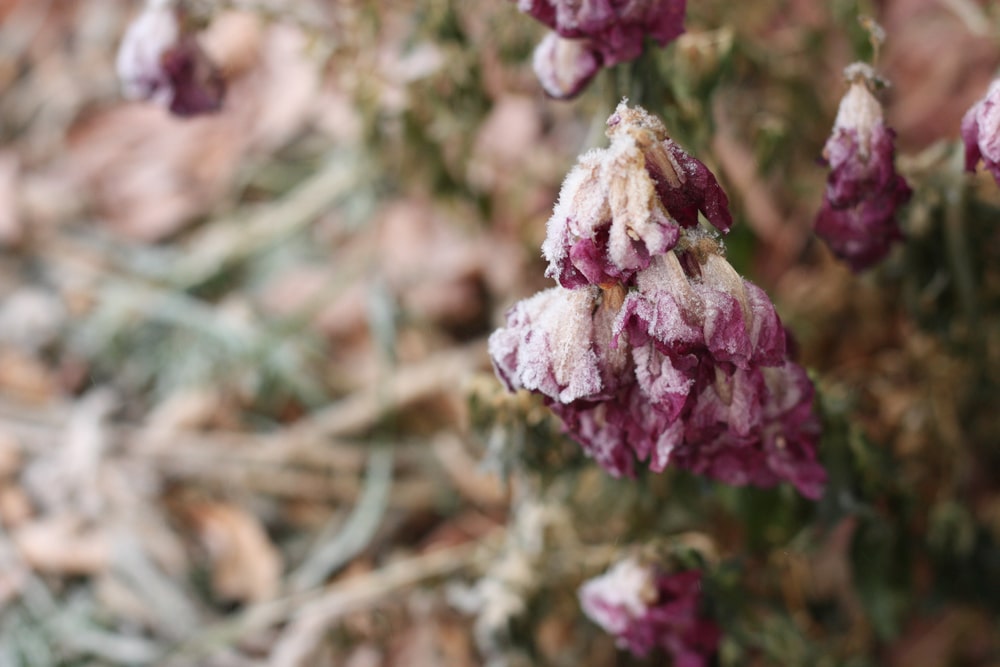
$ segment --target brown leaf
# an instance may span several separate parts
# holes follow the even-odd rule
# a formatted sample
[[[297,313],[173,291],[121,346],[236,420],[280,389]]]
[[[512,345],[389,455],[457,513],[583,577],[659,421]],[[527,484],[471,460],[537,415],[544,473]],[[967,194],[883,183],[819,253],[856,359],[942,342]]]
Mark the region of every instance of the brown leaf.
[[[241,508],[221,502],[206,502],[189,507],[189,513],[201,540],[212,562],[212,588],[219,600],[247,602],[258,602],[272,598],[278,590],[282,569],[281,556],[270,540],[259,520]]]
[[[12,538],[22,557],[32,568],[41,572],[64,575],[92,575],[105,571],[109,564],[111,552],[109,538],[100,528],[85,523],[78,517],[64,513],[56,517],[45,518],[26,524],[13,532]]]

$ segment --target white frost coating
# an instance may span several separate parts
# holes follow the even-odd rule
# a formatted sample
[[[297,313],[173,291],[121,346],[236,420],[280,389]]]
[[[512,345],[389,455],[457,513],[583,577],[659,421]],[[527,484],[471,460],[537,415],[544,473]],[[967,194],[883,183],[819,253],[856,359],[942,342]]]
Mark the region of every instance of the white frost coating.
[[[148,98],[155,103],[167,104],[172,93],[163,76],[161,58],[164,52],[176,44],[179,38],[180,29],[175,12],[168,2],[155,1],[148,3],[143,11],[129,26],[123,38],[116,57],[116,68],[124,97],[131,99]]]
[[[837,135],[837,130],[856,130],[859,135],[859,150],[863,156],[867,156],[870,149],[870,139],[872,131],[883,119],[883,113],[881,105],[869,90],[864,82],[859,81],[851,84],[850,88],[841,101],[835,121],[833,134],[831,140]]]
[[[622,634],[628,627],[632,619],[638,618],[644,615],[657,598],[657,593],[654,574],[650,568],[642,566],[635,558],[628,558],[616,564],[604,574],[584,583],[579,590],[581,606],[585,614],[611,634]]]
[[[599,294],[598,288],[570,290],[555,286],[515,305],[508,317],[508,327],[497,331],[489,339],[489,353],[492,358],[501,362],[513,355],[517,359],[511,380],[517,386],[542,393],[563,403],[599,393],[603,386],[598,358],[594,350],[594,326],[593,313]]]

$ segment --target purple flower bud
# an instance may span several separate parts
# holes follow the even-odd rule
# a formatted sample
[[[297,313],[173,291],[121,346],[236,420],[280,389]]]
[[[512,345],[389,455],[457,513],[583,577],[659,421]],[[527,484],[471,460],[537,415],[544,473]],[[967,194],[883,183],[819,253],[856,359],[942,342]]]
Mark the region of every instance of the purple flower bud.
[[[658,647],[671,654],[674,665],[681,667],[701,667],[707,665],[717,650],[721,632],[717,625],[701,613],[701,571],[691,570],[669,575],[658,572],[656,568],[642,564],[632,557],[616,563],[604,574],[585,582],[579,590],[580,605],[587,616],[615,638],[619,647],[629,650],[634,656],[643,657]]]
[[[569,289],[587,284],[627,283],[635,274],[648,266],[652,257],[665,253],[677,243],[681,227],[695,227],[700,210],[720,230],[727,231],[731,223],[727,199],[712,174],[697,160],[689,156],[669,139],[661,122],[639,107],[629,108],[623,101],[608,121],[608,134],[612,143],[607,149],[595,149],[583,155],[565,180],[558,202],[548,223],[547,236],[542,248],[549,263],[547,274]]]
[[[856,64],[848,68],[847,73],[854,80],[841,102],[833,131],[824,148],[824,157],[831,170],[815,228],[817,235],[824,239],[836,255],[848,263],[854,271],[861,271],[884,258],[892,242],[903,238],[894,216],[897,209],[908,201],[912,193],[904,178],[896,173],[894,165],[894,132],[885,125],[881,106],[869,90],[869,82],[875,78],[868,68]]]
[[[535,49],[533,59],[534,70],[543,88],[548,95],[557,99],[566,99],[574,97],[587,85],[600,69],[600,59],[590,46],[590,41],[583,39],[566,39],[553,32],[547,35]]]
[[[552,29],[561,37],[569,39],[588,39],[592,49],[600,59],[600,65],[607,67],[636,58],[641,54],[644,36],[648,35],[662,47],[683,33],[683,23],[686,5],[686,0],[589,0],[585,3],[574,0],[518,0],[519,9],[529,14]]]
[[[1000,78],[992,82],[985,96],[970,108],[962,119],[961,134],[965,144],[966,158],[966,170],[973,173],[981,158],[986,168],[1000,185]]]
[[[572,291],[557,286],[518,303],[507,312],[507,326],[494,332],[489,339],[489,350],[497,374],[512,392],[521,388],[540,393],[557,402],[567,403],[581,399],[603,398],[612,394],[622,382],[628,360],[626,351],[611,346],[611,326],[613,313],[602,306],[601,289],[593,287]]]
[[[149,100],[167,108],[175,115],[188,116],[214,111],[220,108],[225,89],[224,82],[215,67],[198,44],[194,36],[183,31],[178,11],[166,2],[155,0],[149,4],[127,29],[117,54],[116,65],[123,92],[126,98]]]

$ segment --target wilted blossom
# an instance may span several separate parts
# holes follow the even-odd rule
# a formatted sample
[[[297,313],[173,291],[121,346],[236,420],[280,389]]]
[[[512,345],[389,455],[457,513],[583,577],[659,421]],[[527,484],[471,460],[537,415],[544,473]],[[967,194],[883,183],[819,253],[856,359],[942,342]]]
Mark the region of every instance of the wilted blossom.
[[[585,2],[574,0],[517,0],[519,9],[529,14],[553,30],[537,47],[533,60],[534,68],[546,92],[554,98],[569,98],[579,93],[600,69],[637,58],[641,54],[645,37],[649,36],[662,47],[682,34],[686,0],[592,0]]]
[[[898,208],[909,200],[912,193],[904,178],[894,170],[894,133],[884,122],[882,106],[870,91],[876,76],[868,66],[857,63],[844,70],[851,85],[840,104],[833,131],[824,148],[823,156],[830,169],[822,207],[817,217],[815,230],[837,256],[847,262],[854,271],[862,271],[884,258],[893,242],[902,238],[895,216]]]
[[[130,99],[149,100],[164,107],[177,116],[190,116],[219,110],[225,91],[225,84],[218,70],[198,43],[196,36],[185,28],[182,13],[167,0],[150,0],[144,9],[128,27],[118,51],[116,65],[124,96]]]
[[[645,463],[656,473],[671,465],[736,485],[770,486],[788,480],[806,497],[821,495],[826,473],[815,458],[820,425],[812,411],[813,388],[803,369],[789,358],[784,327],[764,291],[738,275],[723,257],[720,244],[707,233],[693,227],[699,208],[728,225],[729,213],[718,185],[701,163],[664,196],[658,194],[660,166],[652,169],[645,154],[612,149],[588,154],[568,177],[542,247],[550,261],[549,274],[562,284],[517,304],[508,312],[506,326],[490,336],[490,353],[497,373],[510,390],[525,389],[542,394],[569,434],[613,476],[632,476],[637,463]],[[704,187],[684,189],[703,170],[706,175],[699,183],[711,183],[715,208],[704,205]],[[613,128],[633,117],[649,119],[645,111],[619,108]],[[659,136],[654,143],[639,144],[649,153],[665,140]]]
[[[604,574],[585,582],[578,592],[583,611],[591,620],[615,637],[618,645],[638,657],[644,657],[657,647],[671,654],[674,667],[702,667],[709,664],[718,647],[721,632],[717,625],[701,613],[701,571],[691,570],[670,574],[660,573],[656,567],[642,564],[636,558],[628,558],[615,564]]]
[[[963,118],[961,125],[961,134],[965,145],[966,171],[974,172],[980,159],[1000,185],[1000,78],[992,82],[985,96],[969,109]]]
[[[566,178],[547,228],[547,237],[541,249],[549,263],[547,274],[567,288],[612,282],[628,283],[636,272],[647,267],[652,257],[670,250],[677,243],[681,229],[697,226],[699,211],[720,231],[727,232],[732,222],[727,197],[709,170],[670,139],[662,122],[639,107],[630,108],[623,101],[608,120],[607,134],[611,141],[609,148],[592,150],[582,156]]]

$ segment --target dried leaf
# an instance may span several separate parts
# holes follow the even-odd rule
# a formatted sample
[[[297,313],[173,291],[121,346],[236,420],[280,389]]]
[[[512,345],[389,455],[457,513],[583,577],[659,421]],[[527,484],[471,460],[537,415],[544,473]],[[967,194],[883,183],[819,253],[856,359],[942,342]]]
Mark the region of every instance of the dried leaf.
[[[257,602],[272,598],[278,592],[282,567],[281,556],[271,541],[257,517],[236,506],[219,502],[207,502],[192,506],[188,510],[200,539],[212,562],[212,588],[217,598],[224,601]]]

